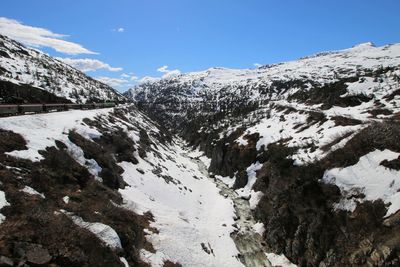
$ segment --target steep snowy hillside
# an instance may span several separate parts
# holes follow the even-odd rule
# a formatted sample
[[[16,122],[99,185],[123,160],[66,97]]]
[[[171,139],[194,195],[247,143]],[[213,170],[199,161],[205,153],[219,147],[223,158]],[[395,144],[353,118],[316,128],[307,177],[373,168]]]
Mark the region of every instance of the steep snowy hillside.
[[[256,69],[233,69],[215,68],[200,72],[189,73],[160,80],[155,80],[136,86],[126,93],[145,109],[162,119],[169,118],[172,124],[178,124],[189,121],[195,117],[203,117],[208,115],[217,116],[229,113],[253,110],[267,102],[280,99],[322,104],[325,110],[333,105],[340,106],[354,105],[374,99],[385,100],[381,98],[386,96],[387,100],[383,103],[390,109],[394,107],[390,102],[398,93],[396,86],[399,82],[400,70],[400,44],[375,47],[370,43],[366,43],[342,51],[322,53],[295,61],[270,65],[266,65]]]
[[[33,102],[65,102],[65,99],[75,102],[83,103],[88,102],[110,100],[124,100],[124,97],[109,86],[87,76],[83,73],[72,67],[37,50],[26,48],[21,44],[0,34],[0,102],[20,102],[24,101]]]
[[[290,62],[265,66],[250,70],[236,70],[216,68],[201,72],[185,74],[143,84],[132,89],[127,95],[133,98],[144,112],[182,137],[192,146],[201,150],[210,158],[208,169],[212,176],[224,183],[244,199],[249,199],[249,204],[256,221],[262,222],[263,236],[267,251],[285,255],[293,262],[301,266],[398,266],[400,262],[400,193],[400,146],[398,141],[400,136],[400,44],[375,47],[369,42],[344,50],[319,54]]]
[[[10,261],[16,265],[23,262],[37,266],[52,264],[59,266],[173,266],[243,266],[242,262],[251,261],[257,264],[252,266],[271,266],[265,254],[259,251],[261,244],[257,244],[262,237],[253,230],[239,228],[233,200],[222,195],[213,180],[201,171],[195,158],[199,156],[199,152],[186,150],[179,139],[175,139],[133,106],[114,109],[75,111],[13,117],[0,119],[0,204],[1,211],[0,244],[1,263]],[[251,238],[248,242],[238,245],[233,240],[240,231],[241,236]],[[246,248],[245,255],[239,253]],[[252,251],[257,255],[253,260]]]

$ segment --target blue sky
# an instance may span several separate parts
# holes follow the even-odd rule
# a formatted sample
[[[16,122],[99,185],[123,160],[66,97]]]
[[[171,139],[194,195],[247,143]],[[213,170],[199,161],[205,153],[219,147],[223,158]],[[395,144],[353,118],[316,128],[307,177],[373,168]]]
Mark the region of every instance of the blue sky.
[[[398,12],[400,8],[400,0],[337,0],[333,1],[301,0],[274,1],[264,0],[120,0],[86,0],[82,1],[60,0],[40,0],[36,1],[2,0],[0,16],[24,25],[45,29],[57,34],[69,35],[64,37],[53,36],[49,38],[61,39],[82,46],[83,50],[73,50],[73,54],[55,52],[53,42],[49,45],[36,44],[42,50],[54,56],[65,58],[99,60],[80,62],[69,60],[82,68],[90,63],[93,69],[103,67],[94,71],[86,71],[90,76],[103,78],[122,91],[146,76],[158,77],[167,74],[172,70],[183,72],[201,70],[216,66],[235,68],[253,68],[255,63],[265,64],[291,60],[317,52],[347,48],[359,43],[370,41],[378,45],[400,42],[400,23]],[[18,30],[19,34],[30,31]],[[30,36],[19,36],[30,40]],[[85,53],[89,51],[95,52],[99,54]]]

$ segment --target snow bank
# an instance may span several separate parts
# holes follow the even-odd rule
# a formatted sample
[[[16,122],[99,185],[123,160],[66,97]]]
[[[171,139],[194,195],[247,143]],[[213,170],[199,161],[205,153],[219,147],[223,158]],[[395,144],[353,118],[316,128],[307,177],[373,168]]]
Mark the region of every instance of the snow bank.
[[[248,177],[248,181],[245,187],[236,190],[239,196],[246,198],[250,198],[253,191],[252,188],[257,179],[256,175],[258,170],[259,170],[262,168],[262,164],[257,161],[258,162],[254,163],[251,165],[246,169]]]
[[[129,267],[129,265],[127,261],[124,257],[120,257],[120,261],[124,264],[125,267]]]
[[[268,259],[271,263],[273,267],[277,266],[278,267],[296,267],[296,265],[290,262],[283,254],[281,255],[276,254],[272,253],[266,253]]]
[[[67,214],[72,220],[75,224],[90,231],[91,232],[98,238],[107,246],[113,249],[122,249],[122,247],[120,239],[118,235],[114,229],[107,225],[101,223],[95,222],[96,223],[88,222],[84,221],[81,217],[74,215],[68,212],[63,211],[63,213]]]
[[[30,195],[37,195],[44,199],[45,197],[43,193],[40,193],[34,189],[28,186],[25,186],[24,188],[19,191],[21,191]]]
[[[69,203],[69,198],[70,200],[69,196],[65,196],[62,198],[64,203],[67,204]]]
[[[5,197],[5,193],[2,191],[0,191],[0,209],[1,209],[6,206],[9,206],[10,205],[7,201]],[[0,214],[0,224],[4,221],[6,217],[4,215]]]
[[[332,183],[337,185],[345,195],[351,195],[355,193],[361,193],[365,194],[365,199],[348,199],[345,197],[341,202],[337,204],[336,208],[352,211],[357,207],[355,201],[374,200],[381,199],[386,203],[390,203],[386,216],[388,216],[400,209],[400,171],[392,170],[379,164],[384,160],[392,160],[397,158],[400,154],[387,150],[376,150],[361,157],[356,164],[345,168],[334,168],[325,172],[322,180],[327,183]]]

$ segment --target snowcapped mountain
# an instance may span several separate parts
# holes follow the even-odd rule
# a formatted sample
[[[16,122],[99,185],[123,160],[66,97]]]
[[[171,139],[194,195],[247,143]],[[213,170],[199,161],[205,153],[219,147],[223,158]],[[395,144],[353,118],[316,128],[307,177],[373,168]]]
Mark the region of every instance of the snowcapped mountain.
[[[301,266],[397,266],[400,261],[399,249],[400,169],[400,148],[398,140],[400,133],[400,44],[376,47],[369,42],[345,50],[321,53],[294,61],[245,70],[216,68],[148,82],[131,89],[126,95],[133,99],[142,111],[186,140],[190,145],[203,151],[210,159],[208,171],[219,181],[224,183],[244,199],[248,199],[255,220],[263,226],[263,239],[269,251],[287,256],[291,261]]]
[[[334,101],[361,101],[367,97],[382,99],[383,93],[387,95],[395,90],[393,83],[398,82],[400,71],[398,67],[400,63],[400,44],[388,45],[381,47],[376,47],[371,43],[365,43],[352,48],[339,51],[323,53],[289,62],[262,66],[256,69],[236,69],[214,68],[204,71],[184,74],[156,81],[150,81],[132,88],[126,95],[130,97],[156,115],[161,114],[173,118],[173,122],[180,123],[186,119],[210,113],[214,114],[230,112],[234,110],[254,107],[272,100],[289,99],[297,100],[304,102],[304,97],[311,97],[310,101],[315,103],[328,105],[333,104],[343,105]],[[331,87],[325,90],[324,86],[337,86],[337,89]],[[395,108],[390,103],[386,103],[390,109]],[[334,103],[322,103],[332,101]]]
[[[19,43],[0,34],[0,92],[4,102],[16,102],[20,101],[35,102],[65,102],[65,99],[74,102],[82,103],[95,101],[114,100],[119,101],[125,98],[109,86],[89,77],[80,71],[64,63],[37,50],[28,48]]]

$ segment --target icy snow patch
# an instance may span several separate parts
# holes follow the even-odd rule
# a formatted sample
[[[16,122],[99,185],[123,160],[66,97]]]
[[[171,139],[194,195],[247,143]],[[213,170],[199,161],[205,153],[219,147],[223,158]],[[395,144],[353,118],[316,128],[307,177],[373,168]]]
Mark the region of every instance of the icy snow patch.
[[[215,178],[222,181],[225,184],[230,188],[232,188],[235,182],[236,178],[237,177],[232,178],[228,176],[225,177],[220,175],[215,175]]]
[[[28,186],[25,186],[24,188],[19,191],[21,191],[30,195],[37,195],[44,199],[45,197],[43,193],[40,193],[34,189]]]
[[[164,262],[168,259],[167,258],[162,252],[156,251],[156,253],[152,253],[144,249],[141,249],[140,252],[140,256],[142,260],[150,265],[150,266],[155,267],[162,267],[164,266]]]
[[[262,236],[265,231],[265,228],[263,223],[259,222],[257,223],[252,226],[253,230],[261,236]]]
[[[380,165],[381,162],[386,159],[391,160],[396,159],[400,154],[386,149],[384,151],[376,150],[361,157],[356,164],[345,168],[336,168],[326,171],[322,179],[324,182],[329,183],[336,184],[345,195],[350,195],[353,193],[361,193],[365,194],[365,200],[374,200],[381,199],[386,203],[391,203],[387,212],[386,216],[389,216],[400,209],[400,193],[398,192],[400,189],[400,171],[390,169]],[[334,207],[341,209],[352,211],[356,208],[356,205],[352,199],[348,200],[343,199]],[[358,199],[358,201],[363,201],[362,199]]]
[[[239,196],[246,198],[250,198],[251,197],[252,189],[253,186],[256,181],[257,177],[256,176],[257,173],[256,172],[262,168],[263,164],[258,162],[254,163],[247,168],[248,181],[245,187],[236,190]]]
[[[124,264],[125,267],[129,267],[129,265],[127,261],[124,257],[120,257],[120,261]]]
[[[10,206],[10,205],[7,201],[5,197],[5,193],[2,191],[0,191],[0,209],[1,209],[6,206]],[[0,214],[0,224],[4,221],[6,217],[4,215]]]
[[[282,267],[296,267],[296,265],[290,262],[283,254],[281,255],[276,254],[272,253],[266,253],[268,259],[271,263],[273,267],[277,266]]]
[[[109,247],[113,249],[122,249],[122,247],[120,239],[118,235],[114,229],[107,225],[100,223],[97,222],[93,223],[84,221],[81,217],[74,215],[69,215],[69,216],[75,224],[90,231],[91,232],[95,235]]]
[[[234,141],[237,143],[241,146],[246,146],[248,145],[248,141],[245,139],[244,138],[243,134],[242,136],[241,136]]]
[[[255,192],[254,190],[251,190],[250,194],[249,205],[251,210],[257,209],[256,208],[259,202],[263,196],[264,194],[260,191]]]
[[[70,203],[69,202],[69,198],[70,200],[69,196],[64,196],[63,198],[63,202],[66,204]]]

